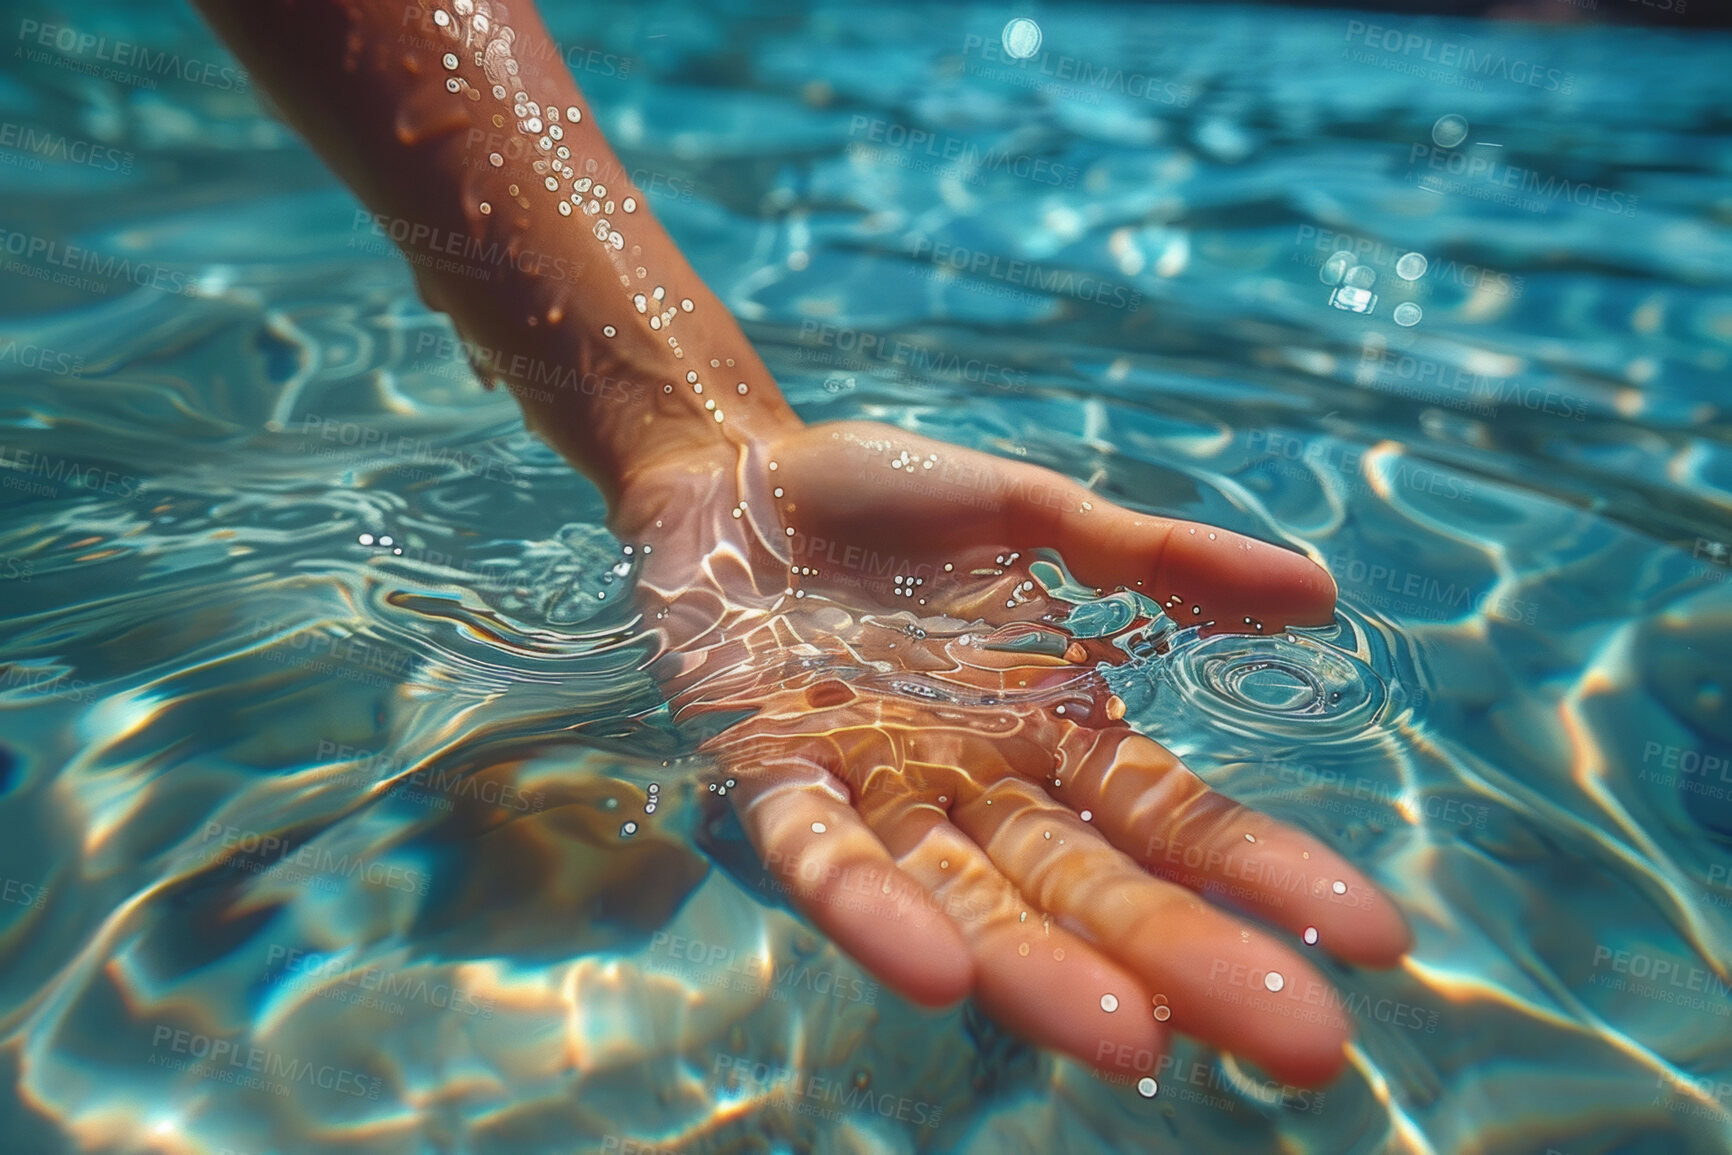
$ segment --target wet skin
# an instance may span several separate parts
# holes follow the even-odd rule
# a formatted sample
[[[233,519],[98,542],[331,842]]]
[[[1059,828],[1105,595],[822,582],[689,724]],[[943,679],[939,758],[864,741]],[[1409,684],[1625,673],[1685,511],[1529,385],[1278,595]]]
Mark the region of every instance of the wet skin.
[[[1057,474],[865,422],[806,425],[791,410],[728,312],[684,261],[607,145],[533,8],[474,0],[201,0],[205,12],[292,122],[401,242],[424,297],[480,349],[483,379],[510,387],[531,427],[597,484],[609,501],[609,527],[642,558],[638,600],[658,645],[652,668],[681,717],[750,713],[708,742],[755,848],[803,913],[888,987],[929,1006],[971,997],[1008,1028],[1115,1075],[1147,1074],[1174,1029],[1257,1063],[1278,1080],[1314,1086],[1340,1073],[1351,1025],[1304,954],[1319,950],[1360,966],[1393,966],[1412,942],[1403,917],[1368,880],[1320,842],[1217,796],[1166,750],[1131,727],[1098,672],[1122,652],[1053,631],[1071,607],[1047,595],[1028,570],[1037,550],[1054,550],[1086,586],[1141,591],[1185,621],[1250,632],[1330,622],[1335,583],[1306,557],[1226,531],[1124,510]],[[1254,923],[1206,901],[1204,892],[1227,893]],[[993,634],[1036,643],[1022,652],[981,644]],[[478,256],[458,238],[499,244],[506,257]]]

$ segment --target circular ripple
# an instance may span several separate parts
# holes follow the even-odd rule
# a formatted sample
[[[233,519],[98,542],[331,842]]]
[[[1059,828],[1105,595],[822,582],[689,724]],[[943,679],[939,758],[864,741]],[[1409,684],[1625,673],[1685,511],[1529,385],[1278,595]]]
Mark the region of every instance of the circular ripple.
[[[1296,632],[1276,636],[1218,635],[1179,643],[1166,658],[1165,675],[1183,697],[1217,721],[1248,734],[1302,737],[1313,743],[1360,732],[1378,718],[1388,697],[1382,679],[1355,655]]]

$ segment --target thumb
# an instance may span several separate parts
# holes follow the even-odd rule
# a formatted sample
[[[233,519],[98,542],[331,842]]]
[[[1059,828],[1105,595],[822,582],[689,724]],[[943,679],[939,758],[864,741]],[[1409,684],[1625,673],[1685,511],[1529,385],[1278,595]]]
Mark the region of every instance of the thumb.
[[[1247,536],[1203,524],[1142,514],[1120,507],[1069,480],[1056,488],[1048,476],[1036,498],[1012,501],[1004,511],[1004,532],[1013,540],[1039,539],[1032,543],[1057,550],[1074,576],[1086,584],[1106,591],[1121,586],[1143,594],[1161,604],[1171,618],[1182,625],[1213,623],[1227,631],[1276,633],[1288,626],[1322,625],[1331,622],[1338,589],[1327,571],[1300,553]]]

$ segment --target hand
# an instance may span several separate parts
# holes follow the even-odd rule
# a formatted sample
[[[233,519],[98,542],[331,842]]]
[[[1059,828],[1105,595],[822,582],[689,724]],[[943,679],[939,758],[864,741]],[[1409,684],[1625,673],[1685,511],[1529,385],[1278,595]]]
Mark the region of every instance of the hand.
[[[930,1006],[972,994],[992,1017],[1030,1039],[1122,1076],[1149,1073],[1171,1028],[1254,1062],[1287,1083],[1317,1085],[1340,1071],[1351,1024],[1302,952],[1318,948],[1352,964],[1391,966],[1411,945],[1404,919],[1370,882],[1321,842],[1216,795],[1162,746],[1135,732],[1095,669],[1125,654],[1104,641],[1079,642],[1051,627],[1071,609],[1030,575],[1036,548],[1056,549],[1075,578],[1106,593],[1123,586],[1168,607],[1173,620],[1247,632],[1331,621],[1336,589],[1325,572],[1298,554],[1207,526],[1133,514],[1048,471],[863,422],[806,426],[636,473],[613,515],[621,540],[646,545],[639,600],[665,647],[654,668],[680,718],[750,713],[703,744],[734,784],[728,794],[759,854],[801,911],[887,986]],[[1209,905],[1195,891],[1216,888],[1287,934],[1272,934]]]

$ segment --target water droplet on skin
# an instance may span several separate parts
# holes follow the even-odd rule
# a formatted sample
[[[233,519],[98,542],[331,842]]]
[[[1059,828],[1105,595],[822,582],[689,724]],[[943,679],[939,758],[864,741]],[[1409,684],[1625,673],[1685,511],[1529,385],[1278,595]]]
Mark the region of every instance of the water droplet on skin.
[[[1314,945],[1318,942],[1319,936],[1317,929],[1314,927],[1307,927],[1303,933],[1303,941],[1309,945]]]
[[[581,110],[576,106],[569,106],[566,111],[566,116],[567,120],[573,123],[577,123],[581,121],[582,117]]]
[[[435,24],[442,28],[447,27],[450,23],[450,16],[443,9],[434,11],[433,17]]]
[[[1338,880],[1333,883],[1332,888],[1333,892],[1338,895],[1344,895],[1347,890],[1347,886],[1344,881]]]
[[[1083,821],[1088,822],[1092,820],[1092,811],[1084,809],[1080,814],[1080,817]]]
[[[1153,1017],[1158,1021],[1165,1022],[1170,1018],[1171,1010],[1167,1005],[1162,1004],[1154,1007],[1153,1012]]]
[[[1109,1013],[1115,1012],[1119,1004],[1118,1000],[1115,995],[1108,993],[1101,997],[1100,1004],[1103,1011]]]
[[[1284,986],[1284,978],[1279,972],[1271,971],[1266,974],[1264,984],[1267,990],[1273,993],[1280,992]]]
[[[632,821],[627,821],[621,828],[621,835],[629,837],[637,832],[638,828],[637,824]]]
[[[1256,841],[1255,835],[1247,832],[1244,836],[1246,841],[1249,843],[1255,843]]]
[[[824,823],[815,821],[811,825],[812,832],[816,834],[822,834],[826,832],[827,828]]]
[[[784,495],[784,489],[780,487],[774,488],[773,495],[778,498],[785,496]]]
[[[490,155],[489,160],[492,166],[497,168],[503,166],[504,159],[500,153],[495,152]]]
[[[691,299],[685,298],[680,303],[681,309],[686,312],[692,312],[695,306]]]
[[[603,327],[603,332],[606,337],[611,338],[616,336],[617,331],[614,326],[609,325]]]
[[[388,535],[379,537],[378,544],[387,547],[394,545],[394,539]]]
[[[443,64],[449,70],[454,70],[459,67],[459,59],[454,53],[446,53],[443,58]]]
[[[449,78],[446,83],[447,90],[453,93],[461,91],[462,84],[457,78]]]
[[[1137,1089],[1140,1095],[1145,1098],[1154,1098],[1158,1092],[1158,1084],[1154,1078],[1145,1076],[1137,1083]]]
[[[737,392],[741,395],[746,395],[748,392],[748,387],[746,383],[741,382],[737,384]]]
[[[373,535],[364,533],[358,537],[359,543],[365,546],[369,546],[373,544],[374,540]]]

